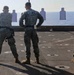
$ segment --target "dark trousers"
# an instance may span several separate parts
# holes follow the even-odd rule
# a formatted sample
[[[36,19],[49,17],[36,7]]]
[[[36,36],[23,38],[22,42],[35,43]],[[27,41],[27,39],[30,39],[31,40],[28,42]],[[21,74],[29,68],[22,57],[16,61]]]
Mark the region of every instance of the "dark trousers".
[[[3,41],[4,43],[5,38],[11,35],[11,33],[9,29],[0,29],[0,54],[2,50]],[[10,37],[12,38],[7,39],[8,45],[9,45],[11,50],[14,57],[14,58],[18,58],[17,49],[16,48],[15,41],[14,37]]]
[[[35,29],[31,28],[26,28],[25,31],[24,40],[26,48],[26,57],[29,58],[30,58],[31,54],[30,48],[31,46],[31,40],[33,44],[34,54],[35,52],[35,57],[38,58],[39,56],[39,49],[38,44],[39,40]]]

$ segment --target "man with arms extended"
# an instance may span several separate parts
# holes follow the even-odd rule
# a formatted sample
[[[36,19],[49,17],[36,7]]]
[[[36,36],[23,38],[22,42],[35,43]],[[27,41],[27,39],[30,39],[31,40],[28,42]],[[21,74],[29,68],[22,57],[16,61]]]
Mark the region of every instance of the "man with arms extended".
[[[15,62],[18,63],[19,63],[18,56],[15,43],[15,40],[13,36],[14,36],[14,30],[11,28],[12,16],[9,12],[9,7],[8,6],[4,6],[3,11],[4,12],[0,14],[0,53],[1,55],[2,47],[3,43],[5,39],[6,39],[9,45],[13,55],[15,59]]]
[[[27,11],[25,12],[24,13],[21,17],[20,20],[20,26],[25,27],[25,31],[24,40],[26,48],[26,56],[27,60],[24,62],[22,63],[26,64],[30,64],[30,59],[31,53],[30,49],[31,45],[31,40],[32,40],[34,51],[36,59],[36,61],[39,65],[39,49],[38,44],[39,40],[35,29],[34,28],[37,21],[37,19],[39,19],[39,23],[35,26],[37,27],[41,26],[41,25],[43,22],[44,21],[43,18],[39,13],[40,12],[34,11],[36,10],[31,9],[31,3],[29,2],[28,1],[25,5],[25,7]],[[24,19],[25,21],[25,26],[23,23]]]

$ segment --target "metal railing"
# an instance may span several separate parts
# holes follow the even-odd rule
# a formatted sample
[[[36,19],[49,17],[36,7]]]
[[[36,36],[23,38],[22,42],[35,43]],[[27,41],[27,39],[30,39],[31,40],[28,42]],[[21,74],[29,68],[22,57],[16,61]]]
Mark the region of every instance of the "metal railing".
[[[35,30],[40,31],[74,31],[74,26],[42,26],[37,29]],[[15,30],[13,31],[24,31],[25,29],[25,28],[18,26],[13,26],[11,27]]]

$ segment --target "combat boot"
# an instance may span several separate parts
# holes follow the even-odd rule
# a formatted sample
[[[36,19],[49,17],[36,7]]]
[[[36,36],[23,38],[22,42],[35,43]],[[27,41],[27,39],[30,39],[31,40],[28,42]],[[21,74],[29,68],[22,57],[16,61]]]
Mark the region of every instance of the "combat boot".
[[[20,63],[19,59],[17,58],[15,58],[15,63]]]
[[[0,53],[1,55],[1,50]]]
[[[39,59],[39,57],[36,57],[36,63],[39,64],[40,64]]]
[[[1,51],[0,49],[0,53],[1,55]]]
[[[21,63],[23,64],[32,64],[30,62],[30,58],[26,58],[28,59],[24,62]]]

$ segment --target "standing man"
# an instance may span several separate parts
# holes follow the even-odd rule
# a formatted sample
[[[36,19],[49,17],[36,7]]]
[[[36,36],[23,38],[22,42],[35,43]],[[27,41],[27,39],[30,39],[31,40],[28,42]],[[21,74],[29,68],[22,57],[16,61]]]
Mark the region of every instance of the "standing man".
[[[15,62],[18,63],[19,63],[18,56],[15,43],[15,40],[13,36],[14,36],[14,30],[11,28],[12,16],[9,12],[9,7],[8,6],[4,6],[3,11],[4,12],[0,14],[0,53],[1,55],[2,46],[5,39],[6,39],[9,45],[13,55],[15,59]]]
[[[27,58],[26,62],[22,62],[25,64],[30,64],[30,59],[31,53],[30,49],[31,45],[31,40],[32,40],[34,51],[36,59],[36,61],[39,65],[39,49],[38,44],[39,40],[35,29],[34,28],[37,21],[37,19],[39,19],[39,23],[35,26],[37,27],[41,26],[41,25],[43,22],[44,21],[43,18],[39,13],[40,12],[34,11],[36,10],[31,9],[31,3],[29,2],[28,1],[25,5],[25,7],[27,11],[25,12],[24,13],[21,17],[20,20],[19,24],[20,22],[20,26],[25,27],[25,31],[24,40],[26,48],[26,58]],[[25,21],[25,26],[23,23],[24,19]]]

